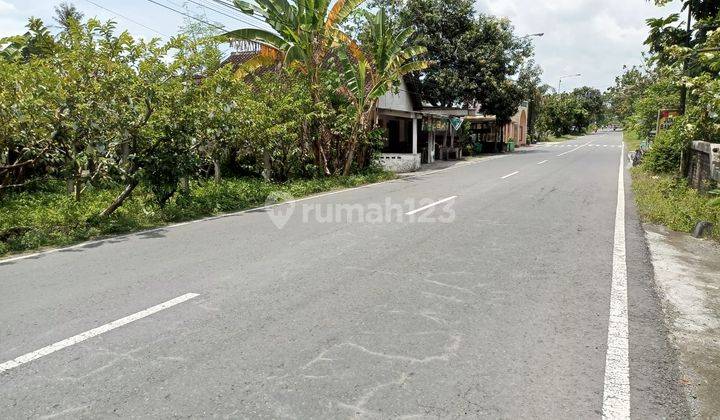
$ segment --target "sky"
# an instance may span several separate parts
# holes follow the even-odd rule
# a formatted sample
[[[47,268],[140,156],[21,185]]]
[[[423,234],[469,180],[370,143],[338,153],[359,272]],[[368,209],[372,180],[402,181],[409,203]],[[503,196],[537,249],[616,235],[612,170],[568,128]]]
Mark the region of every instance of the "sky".
[[[562,91],[585,85],[603,90],[613,84],[615,77],[622,72],[623,65],[629,66],[642,63],[641,53],[647,49],[642,45],[647,33],[645,18],[664,16],[678,8],[678,0],[664,8],[655,7],[650,0],[476,0],[477,11],[510,18],[519,35],[543,32],[543,37],[533,38],[536,51],[536,61],[544,69],[543,81],[556,88],[561,76],[579,73],[583,76],[563,79]],[[232,28],[261,25],[250,18],[236,14],[218,3],[226,0],[71,0],[88,17],[97,17],[103,20],[115,20],[120,28],[144,38],[165,37],[177,33],[185,18],[180,14],[156,4],[160,3],[178,11],[190,11],[196,15],[205,16],[207,20]],[[52,25],[53,8],[59,0],[0,0],[0,37],[23,33],[28,17],[33,16],[41,18]]]

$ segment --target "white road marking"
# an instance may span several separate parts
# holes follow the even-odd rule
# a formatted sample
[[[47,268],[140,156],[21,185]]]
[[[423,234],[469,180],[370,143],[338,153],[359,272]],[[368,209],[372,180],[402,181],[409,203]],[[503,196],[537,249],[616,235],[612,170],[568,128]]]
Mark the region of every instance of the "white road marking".
[[[456,196],[452,196],[447,198],[446,198],[419,208],[406,213],[406,215],[412,215],[427,209],[443,203],[454,199],[458,197]]]
[[[117,328],[146,317],[199,296],[197,293],[188,293],[155,306],[125,317],[58,342],[29,353],[25,354],[14,359],[0,364],[0,373],[14,368],[55,352]]]
[[[543,164],[549,161],[547,160],[543,160],[543,161],[536,163],[539,165]]]
[[[625,226],[625,211],[623,165],[624,148],[622,149],[619,168],[618,189],[614,236],[613,264],[606,360],[604,383],[603,408],[602,414],[604,419],[630,419],[629,343],[628,334],[627,272],[626,259]]]
[[[501,178],[501,179],[505,179],[513,176],[519,173],[519,171],[515,171],[515,172],[508,174],[502,177]]]
[[[556,155],[559,157],[568,154],[577,150],[588,145],[590,143],[588,142],[573,149],[566,152],[560,153],[562,154]]]

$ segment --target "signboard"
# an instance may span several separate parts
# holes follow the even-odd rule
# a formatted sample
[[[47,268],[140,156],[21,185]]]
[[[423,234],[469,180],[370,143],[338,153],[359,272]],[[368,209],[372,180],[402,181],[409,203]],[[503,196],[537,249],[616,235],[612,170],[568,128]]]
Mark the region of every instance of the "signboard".
[[[663,109],[658,112],[658,118],[656,134],[666,131],[671,127],[672,127],[676,119],[681,115],[679,110],[673,109]]]
[[[464,120],[464,118],[462,117],[450,117],[449,119],[451,124],[455,131],[458,131],[460,128]]]

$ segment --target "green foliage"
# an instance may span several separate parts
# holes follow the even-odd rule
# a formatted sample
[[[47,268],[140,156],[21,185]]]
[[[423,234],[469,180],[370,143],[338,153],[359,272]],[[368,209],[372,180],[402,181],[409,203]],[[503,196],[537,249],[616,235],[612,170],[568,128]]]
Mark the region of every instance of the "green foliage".
[[[253,78],[252,86],[245,87],[236,97],[243,107],[241,116],[234,110],[235,115],[241,117],[236,122],[238,146],[241,150],[240,158],[250,158],[249,162],[254,172],[259,173],[264,172],[268,178],[283,181],[288,179],[307,175],[312,162],[309,152],[302,142],[302,134],[308,123],[316,114],[301,76],[293,72],[280,71],[267,73]],[[231,124],[233,121],[224,121]]]
[[[0,60],[15,62],[28,62],[31,58],[46,57],[52,56],[57,46],[54,37],[40,19],[35,18],[31,18],[27,26],[29,31],[23,35],[0,38]]]
[[[683,152],[687,150],[688,143],[683,134],[682,121],[685,119],[679,119],[671,129],[660,133],[655,139],[652,146],[643,159],[643,167],[655,173],[678,173],[679,171]]]
[[[345,50],[340,50],[338,55],[342,71],[341,76],[341,90],[349,100],[352,108],[350,113],[354,115],[356,120],[352,132],[343,174],[348,175],[354,160],[355,150],[359,143],[363,148],[371,144],[366,136],[370,133],[374,125],[378,100],[386,93],[393,89],[406,74],[426,69],[431,64],[426,61],[410,61],[426,52],[426,48],[419,46],[407,47],[407,42],[414,32],[411,28],[397,29],[391,26],[386,16],[385,10],[381,9],[376,14],[366,12],[367,26],[364,32],[366,41],[361,48],[349,47]]]
[[[625,149],[629,151],[633,151],[637,150],[640,146],[642,141],[640,137],[636,132],[627,129],[623,131],[623,138],[625,145]]]
[[[441,106],[468,105],[479,105],[483,112],[497,116],[500,121],[508,121],[516,112],[521,101],[527,98],[529,92],[523,90],[511,77],[519,73],[526,58],[533,54],[529,40],[517,37],[509,20],[488,15],[475,15],[472,0],[441,1],[437,0],[410,0],[398,9],[400,26],[413,28],[416,32],[411,42],[427,48],[426,58],[435,64],[418,73],[418,88],[424,99],[433,104]]]
[[[78,8],[71,3],[62,2],[55,7],[55,15],[54,19],[62,28],[66,30],[70,28],[73,24],[77,24],[81,22],[84,16],[82,12],[77,9]]]
[[[679,87],[676,81],[678,77],[677,73],[671,69],[665,69],[659,70],[652,75],[652,82],[647,85],[643,82],[642,91],[642,95],[634,100],[632,107],[632,114],[624,120],[625,127],[640,134],[643,138],[647,138],[650,132],[656,130],[659,111],[663,109],[677,109],[679,101]]]
[[[0,256],[49,246],[60,246],[106,235],[125,233],[160,226],[167,224],[235,211],[263,205],[269,193],[275,191],[283,191],[298,197],[330,190],[356,186],[391,179],[395,176],[386,172],[369,171],[346,177],[298,180],[284,183],[273,183],[251,178],[228,178],[219,182],[198,180],[191,182],[189,192],[174,196],[162,207],[158,206],[152,193],[141,187],[125,204],[109,217],[101,219],[95,217],[119,191],[119,188],[88,189],[79,202],[66,194],[62,182],[57,181],[45,183],[42,188],[8,194],[0,198]]]
[[[717,28],[717,20],[720,16],[720,3],[716,0],[682,0],[683,10],[689,10],[692,21],[692,29],[690,33],[687,32],[687,21],[682,20],[680,14],[675,13],[663,18],[648,19],[649,35],[645,43],[650,49],[652,55],[651,60],[663,66],[672,66],[683,62],[685,58],[673,53],[672,50],[681,47],[696,48],[703,45],[712,31]],[[690,74],[696,75],[702,72],[702,68],[696,66],[689,69]],[[657,5],[664,5],[673,0],[654,0]]]
[[[712,195],[707,195],[690,188],[685,180],[672,175],[659,175],[648,171],[645,167],[641,166],[632,169],[633,181],[633,189],[640,214],[645,221],[665,225],[674,230],[684,232],[691,232],[698,221],[709,221],[716,226],[713,233],[715,239],[720,240],[720,215],[720,201]]]
[[[643,96],[648,88],[652,85],[654,80],[653,75],[643,68],[634,66],[630,68],[623,67],[624,71],[622,75],[616,77],[614,86],[607,89],[606,96],[610,107],[609,111],[611,119],[620,122],[625,122],[636,112],[636,104]]]
[[[604,99],[599,90],[587,87],[577,88],[571,93],[554,94],[546,96],[542,101],[538,123],[538,130],[550,132],[557,137],[573,133],[584,133],[593,124],[598,125],[604,122],[606,113]]]

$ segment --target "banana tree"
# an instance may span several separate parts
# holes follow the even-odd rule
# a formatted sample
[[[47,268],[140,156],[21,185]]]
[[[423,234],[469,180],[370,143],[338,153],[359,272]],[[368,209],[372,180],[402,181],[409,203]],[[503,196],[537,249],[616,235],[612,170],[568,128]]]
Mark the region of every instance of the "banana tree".
[[[342,91],[348,98],[353,108],[356,119],[347,151],[343,171],[344,175],[349,175],[360,138],[373,129],[378,100],[395,86],[405,74],[422,70],[428,67],[431,63],[425,60],[412,60],[427,51],[423,46],[406,46],[413,33],[412,27],[395,31],[389,26],[384,9],[375,14],[365,11],[368,34],[366,44],[360,47],[351,42],[338,53],[342,69],[343,86]]]
[[[227,39],[252,41],[262,45],[259,54],[244,66],[244,69],[280,62],[287,66],[294,66],[307,75],[308,87],[314,105],[319,105],[322,101],[322,86],[320,78],[320,71],[327,59],[332,48],[343,35],[339,27],[364,0],[338,0],[331,6],[332,0],[256,0],[252,3],[241,0],[235,0],[234,5],[245,14],[260,17],[272,30],[245,28],[228,32],[224,35]],[[326,176],[330,174],[321,136],[317,136],[315,141],[316,159]]]

